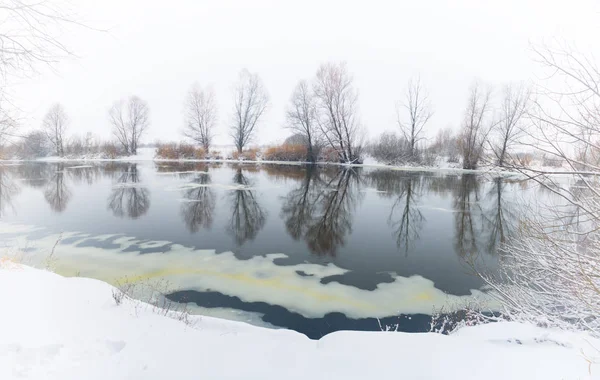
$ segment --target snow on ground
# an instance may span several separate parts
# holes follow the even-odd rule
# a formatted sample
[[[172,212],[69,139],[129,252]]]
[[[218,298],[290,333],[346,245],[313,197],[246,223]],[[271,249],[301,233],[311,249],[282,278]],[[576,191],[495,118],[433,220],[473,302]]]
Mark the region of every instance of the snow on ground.
[[[439,379],[577,379],[598,378],[600,374],[599,355],[600,341],[581,334],[553,331],[511,323],[500,323],[466,328],[451,336],[386,332],[335,332],[316,342],[290,330],[274,330],[208,317],[191,317],[191,325],[154,313],[151,306],[127,299],[118,307],[112,297],[113,287],[97,280],[81,278],[65,278],[53,273],[30,268],[4,260],[0,265],[0,297],[3,307],[0,316],[0,379],[240,379]]]

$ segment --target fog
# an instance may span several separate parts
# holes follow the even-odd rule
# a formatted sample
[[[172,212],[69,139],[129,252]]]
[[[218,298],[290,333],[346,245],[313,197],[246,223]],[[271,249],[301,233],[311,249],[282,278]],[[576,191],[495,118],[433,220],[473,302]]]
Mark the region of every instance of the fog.
[[[194,81],[215,89],[219,106],[219,119],[215,144],[229,143],[228,129],[232,105],[232,88],[240,70],[245,68],[261,76],[270,94],[271,105],[259,128],[256,142],[262,144],[281,141],[291,133],[283,128],[285,108],[297,80],[312,78],[321,62],[346,61],[360,92],[361,118],[371,137],[396,128],[395,104],[400,100],[408,79],[418,74],[429,89],[435,113],[429,126],[429,135],[433,135],[437,129],[460,124],[469,86],[476,77],[497,86],[508,81],[535,80],[538,73],[528,46],[557,38],[572,43],[584,52],[599,53],[593,39],[600,34],[598,20],[600,4],[592,0],[558,1],[526,0],[492,1],[462,0],[450,2],[438,0],[415,1],[321,1],[233,0],[211,1],[184,0],[162,3],[137,0],[119,1],[78,0],[71,3],[70,8],[81,22],[91,28],[70,26],[59,39],[74,52],[74,56],[52,67],[41,67],[38,75],[20,79],[13,89],[14,102],[20,107],[25,129],[39,128],[43,115],[53,102],[62,102],[71,118],[70,133],[84,134],[90,131],[102,138],[110,137],[107,110],[115,100],[134,94],[149,102],[151,124],[144,142],[181,139],[183,102],[188,89]]]

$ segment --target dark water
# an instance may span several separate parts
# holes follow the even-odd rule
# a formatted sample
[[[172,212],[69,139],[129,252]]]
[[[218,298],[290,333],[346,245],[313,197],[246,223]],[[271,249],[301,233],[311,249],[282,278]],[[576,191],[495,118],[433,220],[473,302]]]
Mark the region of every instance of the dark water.
[[[523,198],[537,196],[527,183],[516,178],[484,175],[402,171],[382,169],[240,164],[170,163],[109,163],[30,163],[0,167],[0,238],[7,239],[24,234],[9,230],[7,222],[46,228],[26,233],[32,242],[52,234],[74,232],[62,238],[56,252],[73,246],[72,267],[77,266],[78,273],[111,281],[110,274],[135,274],[137,260],[156,269],[184,256],[187,268],[195,267],[195,274],[170,275],[177,285],[168,295],[172,300],[190,302],[204,308],[251,313],[267,324],[293,329],[315,338],[340,329],[378,330],[380,325],[397,325],[400,331],[426,331],[433,309],[443,307],[441,294],[467,299],[484,284],[472,271],[473,262],[493,270],[498,257],[497,246],[514,234],[521,215]],[[217,269],[206,275],[201,250],[215,250],[208,259]],[[105,234],[117,234],[138,239],[125,247],[115,235],[105,239],[93,238]],[[101,274],[92,271],[103,259],[115,266]],[[86,246],[107,250],[97,256],[86,253]],[[126,258],[132,269],[118,263]],[[283,254],[271,259],[269,253]],[[157,240],[162,244],[143,244]],[[233,252],[231,259],[224,252]]]

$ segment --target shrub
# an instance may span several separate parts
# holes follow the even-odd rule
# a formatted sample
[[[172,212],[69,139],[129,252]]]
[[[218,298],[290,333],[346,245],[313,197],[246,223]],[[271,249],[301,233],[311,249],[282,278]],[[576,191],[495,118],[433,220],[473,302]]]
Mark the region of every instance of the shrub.
[[[291,144],[282,144],[284,145],[270,147],[264,152],[263,159],[271,161],[305,161],[307,156],[307,149],[305,145]]]
[[[18,155],[22,158],[28,159],[41,157],[45,157],[50,153],[51,149],[45,134],[39,131],[33,131],[26,135],[18,149],[19,153]]]
[[[164,159],[170,159],[174,160],[185,159],[205,159],[206,155],[204,149],[200,148],[197,148],[192,145],[183,143],[178,144],[176,143],[167,143],[165,144],[158,144],[156,152],[156,157]]]
[[[371,145],[371,153],[374,158],[379,161],[386,164],[396,164],[404,162],[409,158],[408,145],[407,140],[394,133],[383,133],[376,142]]]
[[[101,151],[102,155],[104,158],[113,159],[117,158],[122,155],[123,152],[120,146],[113,142],[105,142],[101,147]]]
[[[240,155],[240,153],[236,151],[232,153],[232,156],[234,160],[243,160],[256,161],[258,157],[260,154],[260,149],[258,148],[251,148],[245,151],[243,151]]]

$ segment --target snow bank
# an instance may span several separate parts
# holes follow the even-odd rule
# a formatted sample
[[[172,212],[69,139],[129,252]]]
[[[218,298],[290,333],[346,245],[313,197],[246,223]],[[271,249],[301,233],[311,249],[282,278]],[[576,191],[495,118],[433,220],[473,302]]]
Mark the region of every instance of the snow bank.
[[[0,265],[0,295],[3,307],[0,313],[0,379],[225,379],[307,379],[324,378],[355,379],[378,378],[427,379],[555,379],[592,378],[600,376],[600,367],[593,362],[599,355],[593,346],[600,347],[600,342],[583,335],[545,330],[529,326],[506,323],[466,328],[455,335],[351,332],[335,332],[315,342],[294,331],[265,329],[241,323],[206,317],[192,317],[193,326],[158,314],[136,301],[125,301],[118,307],[112,298],[113,287],[100,281],[82,278],[64,278],[55,274],[4,261]]]

